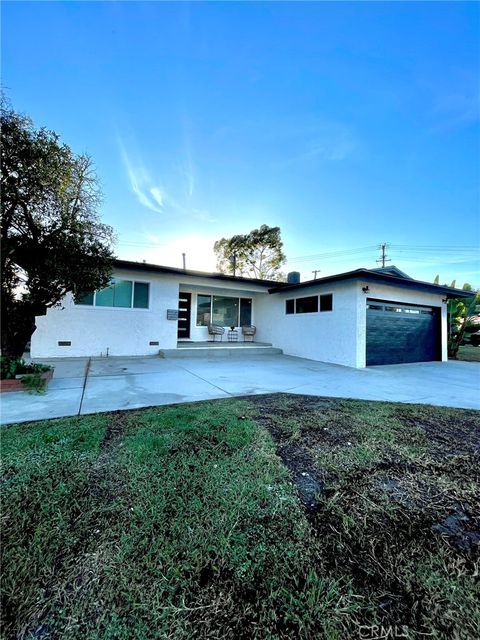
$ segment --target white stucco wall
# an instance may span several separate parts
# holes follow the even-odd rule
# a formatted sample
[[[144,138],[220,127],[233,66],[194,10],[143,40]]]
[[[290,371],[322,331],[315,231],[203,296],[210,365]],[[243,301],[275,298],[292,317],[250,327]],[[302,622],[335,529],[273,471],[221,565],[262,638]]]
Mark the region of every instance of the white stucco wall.
[[[207,327],[196,327],[196,297],[198,293],[247,297],[253,298],[253,315],[257,296],[267,297],[266,287],[197,277],[120,270],[116,270],[113,275],[118,278],[150,283],[149,309],[129,309],[80,305],[74,304],[72,296],[68,295],[59,307],[49,309],[46,316],[36,317],[37,328],[31,339],[31,356],[37,358],[96,356],[105,355],[107,351],[112,356],[137,355],[154,355],[161,349],[174,349],[177,344],[177,321],[167,320],[167,309],[178,309],[179,290],[192,292],[191,340],[208,340]],[[59,346],[58,341],[70,341],[72,346]],[[149,341],[155,341],[160,344],[150,346]]]
[[[177,322],[166,320],[167,309],[178,309],[178,278],[171,276],[155,277],[148,274],[123,271],[115,271],[115,277],[150,283],[149,309],[129,309],[75,305],[72,296],[68,295],[60,307],[49,309],[46,315],[36,318],[37,328],[32,337],[31,346],[31,354],[33,358],[58,357],[98,356],[106,353],[107,347],[109,355],[152,355],[158,352],[159,348],[175,348],[177,340]],[[58,346],[58,341],[71,341],[71,346]],[[149,346],[149,341],[158,341],[161,346]]]
[[[352,283],[334,283],[306,288],[300,288],[290,292],[271,294],[268,299],[258,301],[256,307],[256,319],[258,331],[258,340],[269,342],[283,350],[285,354],[316,360],[340,364],[353,367],[357,366],[357,290]],[[286,315],[285,310],[285,303],[287,299],[333,293],[333,311]]]

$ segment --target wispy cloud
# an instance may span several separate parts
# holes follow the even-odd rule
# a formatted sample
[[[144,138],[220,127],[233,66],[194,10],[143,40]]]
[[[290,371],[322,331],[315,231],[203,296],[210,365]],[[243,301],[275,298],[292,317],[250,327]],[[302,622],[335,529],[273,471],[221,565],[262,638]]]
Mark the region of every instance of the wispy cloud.
[[[140,204],[153,211],[159,213],[163,213],[163,197],[160,187],[148,185],[149,181],[149,177],[144,167],[142,165],[134,167],[126,148],[122,140],[118,137],[118,143],[123,163],[129,179],[131,189],[136,196]]]
[[[193,164],[188,146],[186,147],[185,174],[187,182],[187,189],[180,189],[184,194],[182,198],[175,197],[157,181],[152,179],[151,175],[138,153],[133,153],[128,151],[125,143],[121,137],[117,136],[118,147],[131,189],[140,204],[151,211],[167,216],[179,216],[205,222],[214,222],[215,220],[207,210],[182,203],[186,197],[190,200],[194,191],[194,185]]]

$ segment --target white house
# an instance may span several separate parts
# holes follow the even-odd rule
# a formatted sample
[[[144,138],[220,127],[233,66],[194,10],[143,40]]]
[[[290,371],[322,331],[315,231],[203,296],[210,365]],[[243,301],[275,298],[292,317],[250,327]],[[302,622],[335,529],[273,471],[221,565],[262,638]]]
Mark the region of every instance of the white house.
[[[446,299],[473,295],[465,291],[414,280],[394,267],[382,269],[361,269],[300,283],[297,274],[289,274],[289,284],[172,268],[140,262],[115,260],[112,285],[77,302],[69,295],[59,307],[49,309],[46,316],[37,317],[37,328],[31,340],[31,356],[37,359],[57,357],[153,355],[165,350],[177,349],[185,340],[194,343],[209,341],[208,323],[226,327],[225,341],[230,326],[256,325],[255,340],[283,350],[284,354],[354,367],[371,365],[447,359]],[[243,340],[240,329],[238,339]]]

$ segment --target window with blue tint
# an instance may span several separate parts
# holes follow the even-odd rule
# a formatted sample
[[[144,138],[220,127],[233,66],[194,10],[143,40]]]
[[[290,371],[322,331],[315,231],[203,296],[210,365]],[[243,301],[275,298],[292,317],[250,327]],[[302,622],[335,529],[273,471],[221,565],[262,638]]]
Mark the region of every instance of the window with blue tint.
[[[240,322],[239,326],[250,326],[252,323],[252,299],[240,298]]]
[[[94,293],[90,293],[74,302],[77,304],[103,307],[132,308],[145,309],[149,309],[149,283],[139,282],[133,282],[130,280],[124,280],[116,279],[107,287]]]
[[[108,307],[114,307],[114,286],[113,282],[112,284],[105,288],[96,292],[95,297],[95,306]]]
[[[209,295],[197,294],[197,315],[196,326],[207,326],[211,321],[211,309],[212,297]]]
[[[80,298],[76,300],[75,299],[75,304],[80,305],[86,305],[93,306],[94,302],[94,292],[91,292]]]
[[[119,280],[114,283],[114,301],[113,306],[116,307],[126,308],[130,308],[132,304],[132,281],[124,280]]]
[[[149,305],[149,283],[135,282],[134,285],[134,293],[133,304],[134,308],[148,309]]]

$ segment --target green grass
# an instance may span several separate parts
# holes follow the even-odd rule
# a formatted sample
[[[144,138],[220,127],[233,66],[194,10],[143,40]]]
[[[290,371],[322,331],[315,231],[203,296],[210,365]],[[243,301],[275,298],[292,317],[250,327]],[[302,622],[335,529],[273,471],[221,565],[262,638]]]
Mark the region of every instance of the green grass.
[[[410,592],[409,606],[418,608],[417,593],[434,608],[387,621],[399,625],[408,621],[411,637],[427,630],[433,638],[454,631],[452,637],[473,638],[475,625],[480,625],[473,555],[459,552],[429,528],[435,495],[422,494],[422,482],[434,477],[439,494],[478,505],[478,479],[468,472],[465,450],[440,462],[429,435],[416,421],[446,423],[470,412],[340,400],[308,409],[290,398],[277,396],[263,402],[228,400],[10,426],[2,432],[3,487],[2,492],[2,625],[4,638],[120,639],[259,638],[358,638],[359,624],[380,624],[389,614],[379,605]],[[318,497],[318,508],[313,519],[301,506],[291,472],[281,462],[278,446],[287,444],[304,450],[330,489]],[[388,472],[378,466],[395,462],[398,484],[393,491],[377,491]]]

